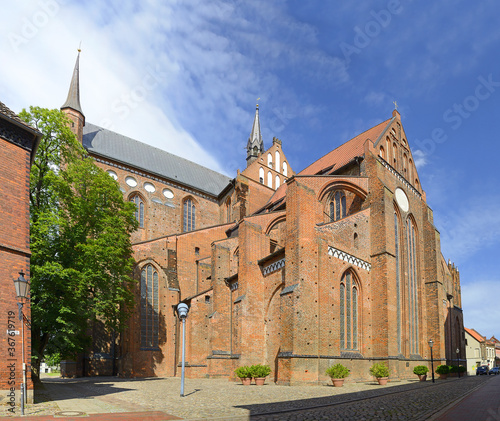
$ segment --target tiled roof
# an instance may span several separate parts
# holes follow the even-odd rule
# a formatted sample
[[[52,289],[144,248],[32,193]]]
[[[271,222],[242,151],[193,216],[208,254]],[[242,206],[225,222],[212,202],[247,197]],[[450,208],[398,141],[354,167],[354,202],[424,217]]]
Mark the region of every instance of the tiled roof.
[[[328,174],[342,167],[347,164],[356,157],[364,155],[364,144],[367,139],[371,139],[374,143],[385,129],[390,121],[389,119],[366,131],[360,134],[338,147],[310,165],[299,173],[298,175],[313,175],[318,174],[328,168]]]
[[[0,114],[2,114],[7,117],[14,122],[19,124],[30,130],[32,132],[37,132],[37,130],[28,124],[18,117],[18,115],[11,110],[4,104],[0,101]]]
[[[87,122],[83,131],[83,146],[91,153],[141,169],[147,173],[151,173],[164,178],[196,189],[216,197],[227,185],[231,178],[190,161],[167,152]]]
[[[473,329],[471,329],[464,327],[464,328],[469,334],[470,335],[475,339],[480,342],[484,342],[485,340],[485,338],[478,333],[478,332]]]

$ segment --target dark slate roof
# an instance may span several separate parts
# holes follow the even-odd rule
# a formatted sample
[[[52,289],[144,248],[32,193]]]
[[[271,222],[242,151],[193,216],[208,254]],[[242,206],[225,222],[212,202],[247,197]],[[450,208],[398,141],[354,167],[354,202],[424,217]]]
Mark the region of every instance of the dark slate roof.
[[[38,130],[37,130],[25,122],[15,113],[4,104],[5,103],[0,102],[0,113],[9,119],[15,124],[19,126],[25,126],[23,127],[33,132],[39,133],[38,132]]]
[[[216,196],[227,186],[231,178],[190,161],[167,152],[87,122],[83,130],[83,145],[89,152],[130,166],[189,187]]]

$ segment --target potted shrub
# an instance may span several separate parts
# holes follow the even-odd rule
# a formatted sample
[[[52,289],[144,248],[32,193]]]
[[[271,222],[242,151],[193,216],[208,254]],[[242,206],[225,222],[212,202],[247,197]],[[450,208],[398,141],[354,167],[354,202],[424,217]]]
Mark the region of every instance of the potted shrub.
[[[387,366],[383,363],[374,363],[370,369],[370,373],[376,378],[379,384],[380,385],[384,385],[387,383],[389,375],[389,370]]]
[[[429,370],[427,366],[422,365],[414,366],[413,373],[419,376],[420,381],[426,381],[427,373]]]
[[[448,365],[440,365],[436,368],[435,372],[440,375],[440,379],[446,379],[448,374],[450,370]]]
[[[344,379],[350,374],[350,370],[346,367],[339,363],[335,365],[330,367],[326,370],[326,374],[331,378],[334,386],[337,387],[342,387],[344,382]]]
[[[242,367],[238,367],[235,371],[235,375],[241,379],[243,385],[249,385],[251,384],[252,376],[250,367],[246,366],[240,366]]]
[[[264,365],[259,364],[255,365],[250,366],[250,372],[251,376],[255,379],[255,384],[258,385],[264,385],[265,381],[265,379],[271,372],[269,365]]]

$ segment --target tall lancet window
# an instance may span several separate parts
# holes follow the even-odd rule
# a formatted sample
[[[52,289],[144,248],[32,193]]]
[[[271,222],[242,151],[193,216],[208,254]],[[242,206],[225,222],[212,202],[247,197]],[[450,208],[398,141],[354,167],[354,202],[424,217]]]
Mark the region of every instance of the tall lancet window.
[[[144,208],[144,204],[141,197],[137,194],[133,196],[130,199],[131,202],[135,203],[136,207],[135,213],[135,217],[139,223],[139,227],[143,228],[144,226],[144,212],[145,212]]]
[[[344,350],[356,350],[359,348],[358,339],[358,311],[359,291],[353,273],[349,270],[344,273],[342,278],[339,291],[340,291],[340,348]]]
[[[330,221],[335,221],[345,217],[346,215],[346,197],[344,191],[336,191],[330,203]]]
[[[400,228],[399,217],[396,211],[394,213],[395,237],[395,252],[396,274],[396,289],[397,323],[397,339],[398,353],[402,354],[401,343],[401,272],[400,267],[401,263],[400,252]]]
[[[189,198],[184,201],[183,207],[184,209],[183,220],[183,231],[186,232],[191,231],[196,229],[196,209],[195,205],[192,200]]]
[[[407,224],[407,243],[408,257],[408,282],[409,322],[410,354],[419,354],[418,338],[419,336],[418,303],[418,294],[417,247],[416,229],[412,219],[408,217]]]
[[[141,272],[141,280],[140,284],[141,294],[140,308],[141,312],[141,326],[140,330],[141,334],[141,348],[158,348],[159,324],[159,298],[158,273],[152,265],[147,265]]]

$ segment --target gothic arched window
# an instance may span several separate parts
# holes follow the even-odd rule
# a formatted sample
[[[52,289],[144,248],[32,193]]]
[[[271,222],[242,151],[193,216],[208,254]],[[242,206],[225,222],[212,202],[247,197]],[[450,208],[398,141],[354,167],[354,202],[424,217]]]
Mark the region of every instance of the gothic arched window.
[[[137,194],[133,196],[130,199],[131,202],[135,203],[136,207],[135,213],[135,217],[139,223],[139,227],[143,228],[144,226],[144,204],[141,197]]]
[[[189,198],[184,201],[183,206],[183,231],[186,232],[191,231],[196,229],[196,209],[195,205],[192,200]]]
[[[226,202],[226,222],[231,222],[231,198],[228,198]]]
[[[407,221],[407,241],[408,263],[408,284],[409,306],[410,350],[410,354],[418,354],[419,352],[418,340],[419,334],[418,307],[419,309],[418,296],[418,283],[417,264],[418,260],[417,251],[417,238],[415,226],[413,221],[410,217]]]
[[[343,350],[355,350],[359,349],[358,336],[358,314],[359,292],[354,275],[349,269],[343,274],[340,286],[340,348]]]
[[[140,304],[140,316],[141,320],[140,324],[141,344],[141,348],[158,348],[159,324],[159,288],[158,284],[159,280],[158,273],[154,267],[149,264],[143,268],[141,272],[140,289],[141,293]]]
[[[264,179],[265,173],[263,168],[261,166],[259,169],[259,182],[262,184],[264,184]]]
[[[335,221],[345,217],[346,215],[346,197],[343,191],[337,190],[333,196],[333,198],[330,202],[330,221]]]
[[[267,181],[267,186],[271,188],[272,188],[273,179],[272,178],[272,174],[269,170],[268,172]]]

